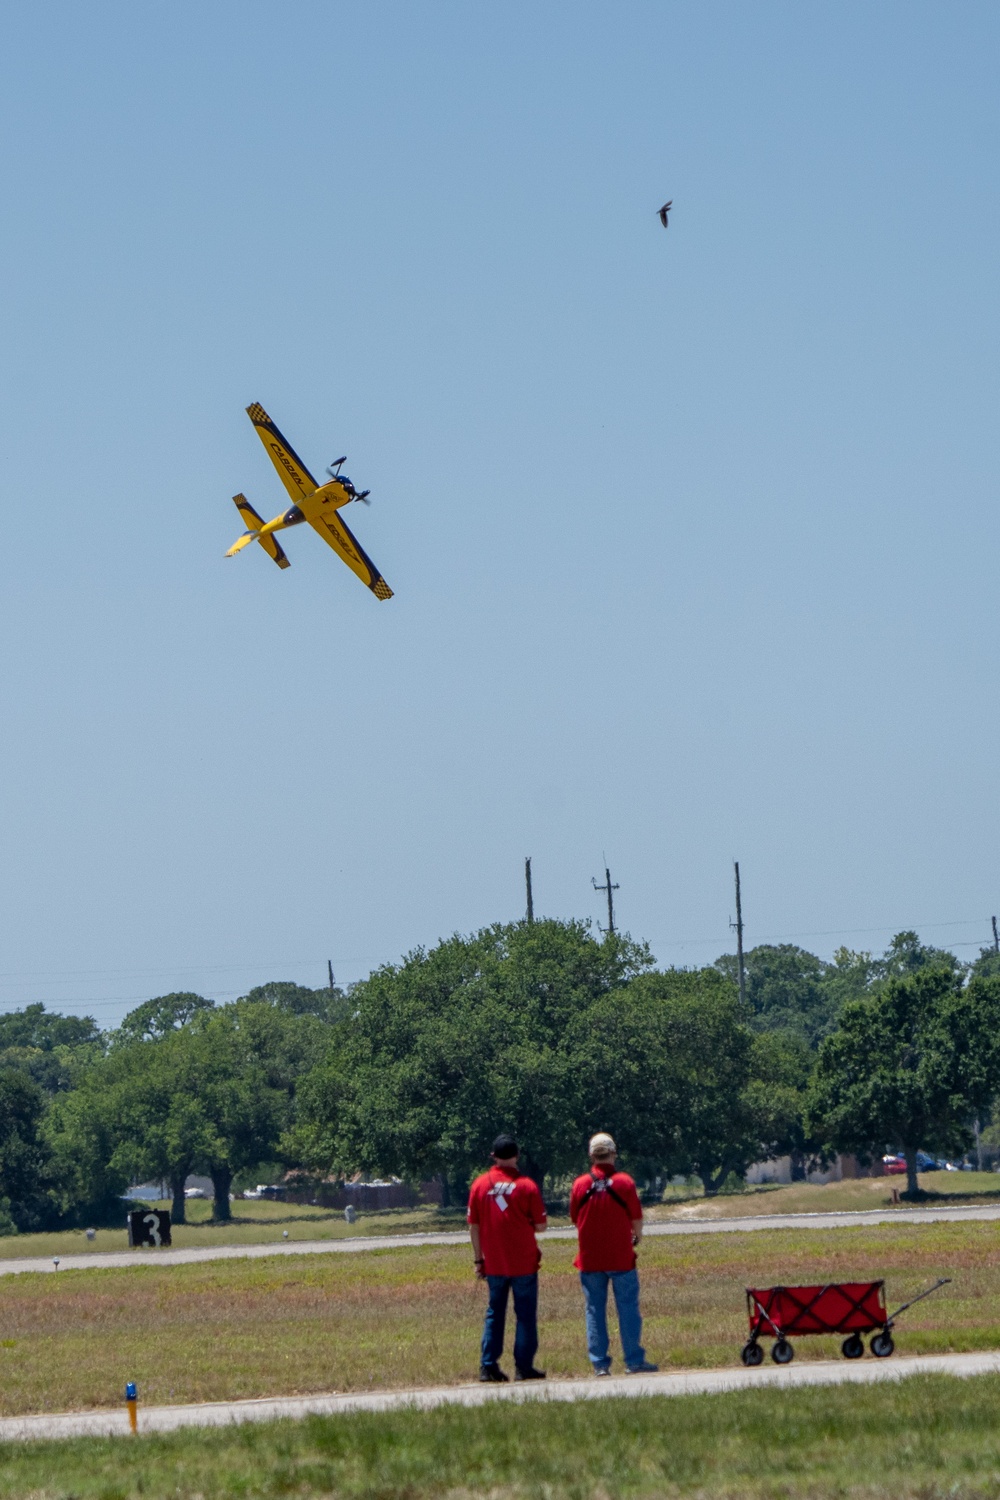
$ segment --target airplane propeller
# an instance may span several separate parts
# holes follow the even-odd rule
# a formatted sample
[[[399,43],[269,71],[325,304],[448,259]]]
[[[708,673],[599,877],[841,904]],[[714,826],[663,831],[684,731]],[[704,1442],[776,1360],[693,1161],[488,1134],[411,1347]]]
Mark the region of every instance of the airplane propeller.
[[[354,497],[356,501],[361,501],[370,507],[371,502],[369,498],[370,494],[370,490],[366,490],[359,493]]]
[[[341,466],[346,462],[346,454],[328,466],[326,472],[333,478],[338,478]]]

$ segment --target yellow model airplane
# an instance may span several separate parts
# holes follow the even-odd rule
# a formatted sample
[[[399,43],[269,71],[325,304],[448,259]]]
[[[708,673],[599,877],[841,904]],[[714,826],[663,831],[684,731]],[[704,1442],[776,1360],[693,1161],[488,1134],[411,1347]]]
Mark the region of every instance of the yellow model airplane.
[[[344,457],[328,468],[329,482],[320,486],[259,404],[254,403],[246,410],[294,504],[266,525],[242,493],[232,497],[248,529],[226,553],[227,558],[233,556],[253,541],[258,541],[271,558],[283,569],[291,564],[273,533],[307,521],[380,600],[392,598],[392,591],[337,512],[352,501],[367,501],[368,491],[357,492],[349,479],[339,473]]]

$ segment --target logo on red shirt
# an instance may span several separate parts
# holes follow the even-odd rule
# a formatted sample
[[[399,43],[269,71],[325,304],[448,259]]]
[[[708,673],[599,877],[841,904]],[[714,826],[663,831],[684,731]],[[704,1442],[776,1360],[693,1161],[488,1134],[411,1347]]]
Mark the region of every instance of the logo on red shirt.
[[[508,1200],[516,1185],[515,1181],[498,1181],[490,1188],[488,1195],[494,1199],[498,1208],[502,1212],[506,1211],[509,1205]]]

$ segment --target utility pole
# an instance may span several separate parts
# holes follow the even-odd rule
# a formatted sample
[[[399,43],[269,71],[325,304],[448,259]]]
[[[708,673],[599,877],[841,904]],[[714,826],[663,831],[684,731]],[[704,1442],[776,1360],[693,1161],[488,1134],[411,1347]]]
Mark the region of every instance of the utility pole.
[[[328,970],[329,988],[332,992],[335,987],[335,982],[334,973],[332,967],[332,960],[328,960]]]
[[[741,902],[741,891],[739,865],[737,860],[734,864],[735,878],[736,922],[729,924],[736,929],[737,939],[737,947],[739,992],[741,1007],[745,1007],[746,999],[745,968],[743,942],[743,926]]]
[[[998,934],[998,925],[997,918],[995,915],[991,918],[995,952],[1000,952],[1000,934]]]
[[[606,892],[608,908],[608,920],[607,933],[614,933],[613,892],[621,887],[616,883],[612,883],[609,869],[605,867],[605,885],[598,885],[596,879],[592,877],[592,883],[596,891]]]
[[[525,877],[527,902],[526,913],[526,919],[528,924],[532,924],[534,920],[531,866],[531,857],[525,857]]]

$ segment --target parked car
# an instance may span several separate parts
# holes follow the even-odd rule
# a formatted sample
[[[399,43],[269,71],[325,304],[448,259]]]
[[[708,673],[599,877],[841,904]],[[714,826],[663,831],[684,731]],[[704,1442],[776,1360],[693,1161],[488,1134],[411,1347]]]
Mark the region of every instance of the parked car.
[[[896,1175],[905,1174],[907,1170],[905,1158],[899,1155],[893,1154],[887,1154],[882,1157],[883,1167],[883,1171],[885,1175]]]
[[[921,1172],[935,1171],[941,1169],[942,1163],[925,1151],[918,1150],[916,1154],[916,1160],[917,1170]]]

